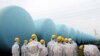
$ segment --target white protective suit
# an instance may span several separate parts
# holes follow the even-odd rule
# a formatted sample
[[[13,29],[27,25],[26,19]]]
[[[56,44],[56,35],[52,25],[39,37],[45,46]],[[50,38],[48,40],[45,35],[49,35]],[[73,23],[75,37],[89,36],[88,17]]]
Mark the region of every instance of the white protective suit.
[[[23,45],[21,48],[21,56],[28,56],[28,49],[27,45]]]
[[[28,43],[27,48],[28,46],[28,56],[39,56],[40,47],[39,49],[40,43],[35,40],[31,41],[33,42]]]
[[[12,56],[19,56],[20,52],[19,45],[19,43],[15,42],[13,46],[12,47]]]
[[[56,43],[52,46],[51,50],[52,48],[52,54],[50,55],[55,56],[63,56],[63,47],[62,43]]]
[[[44,45],[40,44],[41,51],[39,52],[39,56],[47,56],[48,52],[47,48],[45,47],[45,43]]]
[[[76,51],[72,44],[66,43],[63,45],[63,56],[75,56],[77,55],[73,53]]]
[[[96,45],[84,45],[84,56],[100,56],[100,52]]]
[[[52,52],[52,46],[54,45],[55,41],[56,40],[51,40],[48,44],[47,46],[48,50],[48,56],[51,56]]]
[[[74,54],[73,52],[74,56],[78,56],[78,48],[76,42],[75,42],[72,40],[69,41],[69,42],[72,46],[73,50],[74,48]]]

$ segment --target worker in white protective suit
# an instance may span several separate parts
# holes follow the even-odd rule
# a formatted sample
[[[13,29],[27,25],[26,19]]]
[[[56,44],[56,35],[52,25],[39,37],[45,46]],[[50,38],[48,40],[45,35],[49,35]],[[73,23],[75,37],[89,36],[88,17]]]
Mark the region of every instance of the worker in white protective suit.
[[[75,56],[77,54],[73,54],[75,53],[73,52],[77,50],[74,50],[73,45],[69,43],[67,42],[69,42],[67,37],[66,39],[65,37],[64,41],[63,50],[63,56]]]
[[[72,44],[76,46],[77,46],[76,42],[74,42],[70,37],[68,40],[70,44]]]
[[[31,56],[39,56],[39,47],[40,43],[38,42],[37,42],[36,38],[37,38],[36,34],[32,34],[31,39],[32,37],[32,42],[28,43],[27,48],[28,46],[28,55]]]
[[[22,47],[21,48],[21,56],[28,56],[28,49],[27,51],[28,47],[27,49],[28,40],[24,40],[24,43]]]
[[[96,45],[84,45],[84,56],[100,56],[100,52]]]
[[[31,56],[31,53],[30,53],[28,45],[31,45],[33,40],[31,39],[29,39],[29,43],[27,45],[28,56]]]
[[[19,56],[20,54],[19,42],[20,40],[17,36],[15,39],[15,42],[13,46],[12,47],[12,56]]]
[[[68,40],[71,45],[72,45],[72,49],[74,49],[74,56],[77,56],[78,54],[78,48],[76,42],[74,42],[70,37]]]
[[[62,40],[62,36],[58,36],[57,38],[57,42],[52,46],[52,54],[50,55],[55,56],[63,56],[63,47]]]
[[[55,42],[56,42],[56,38],[57,36],[56,35],[52,35],[51,38],[51,40],[52,41],[48,42],[47,46],[48,50],[48,56],[51,56],[52,52],[52,47]]]
[[[40,44],[41,51],[39,52],[39,56],[47,56],[48,52],[47,48],[45,46],[45,42],[42,38],[40,41],[41,45]]]

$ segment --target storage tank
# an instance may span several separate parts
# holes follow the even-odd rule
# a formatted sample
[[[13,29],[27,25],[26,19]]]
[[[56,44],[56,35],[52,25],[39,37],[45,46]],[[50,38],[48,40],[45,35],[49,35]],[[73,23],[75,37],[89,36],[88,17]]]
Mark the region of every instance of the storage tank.
[[[0,12],[0,52],[4,52],[8,53],[11,52],[11,48],[14,43],[14,38],[16,37],[20,37],[20,47],[22,44],[24,39],[29,39],[32,33],[35,33],[34,23],[31,16],[30,17],[29,13],[26,12],[23,8],[16,6],[8,6],[10,7],[3,8]]]
[[[69,28],[64,25],[56,25],[56,29],[57,31],[56,32],[58,36],[61,36],[69,38]]]
[[[54,34],[56,34],[56,28],[54,23],[51,19],[47,18],[48,19],[36,20],[35,22],[36,32],[38,39],[38,40],[43,39],[47,42],[44,42],[47,44],[51,39],[51,35]]]
[[[56,26],[57,34],[58,35],[60,35],[66,38],[71,38],[78,44],[86,44],[95,42],[97,40],[92,36],[90,35],[80,31],[73,28],[70,28],[64,25],[58,25]]]

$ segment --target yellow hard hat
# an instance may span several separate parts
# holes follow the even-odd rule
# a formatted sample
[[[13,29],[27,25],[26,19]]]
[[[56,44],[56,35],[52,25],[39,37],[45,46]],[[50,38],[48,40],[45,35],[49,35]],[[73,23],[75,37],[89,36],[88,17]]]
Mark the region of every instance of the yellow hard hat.
[[[17,42],[19,42],[20,38],[18,37],[16,37],[15,40]]]
[[[24,40],[24,44],[27,44],[28,42],[28,40]]]
[[[80,45],[79,48],[80,49],[82,50],[84,47],[84,45]]]
[[[62,36],[58,36],[57,39],[58,42],[61,42],[62,40]]]
[[[64,38],[62,36],[62,41],[64,41]]]
[[[53,38],[51,39],[56,39],[57,36],[55,35],[50,36]]]
[[[32,42],[34,40],[30,39],[29,38],[29,42]]]
[[[45,42],[44,38],[43,40],[42,38],[40,41],[41,44],[44,44]]]
[[[68,43],[68,38],[66,38],[65,37],[64,42]]]
[[[36,34],[32,34],[31,37],[33,39],[35,39],[37,37]]]

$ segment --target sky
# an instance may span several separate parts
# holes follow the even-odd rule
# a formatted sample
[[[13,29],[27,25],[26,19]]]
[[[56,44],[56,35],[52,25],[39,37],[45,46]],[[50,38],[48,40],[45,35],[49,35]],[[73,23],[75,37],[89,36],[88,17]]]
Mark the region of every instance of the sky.
[[[55,23],[56,24],[65,24],[67,27],[71,27],[77,30],[79,30],[88,34],[95,36],[94,29],[95,29],[97,33],[96,37],[97,36],[96,38],[100,38],[99,35],[100,37],[100,24],[99,26],[100,22],[99,23],[100,19],[100,0],[0,0],[0,9],[1,9],[7,6],[14,5],[19,6],[23,8],[32,16],[33,20],[43,19],[48,18],[52,19]]]

